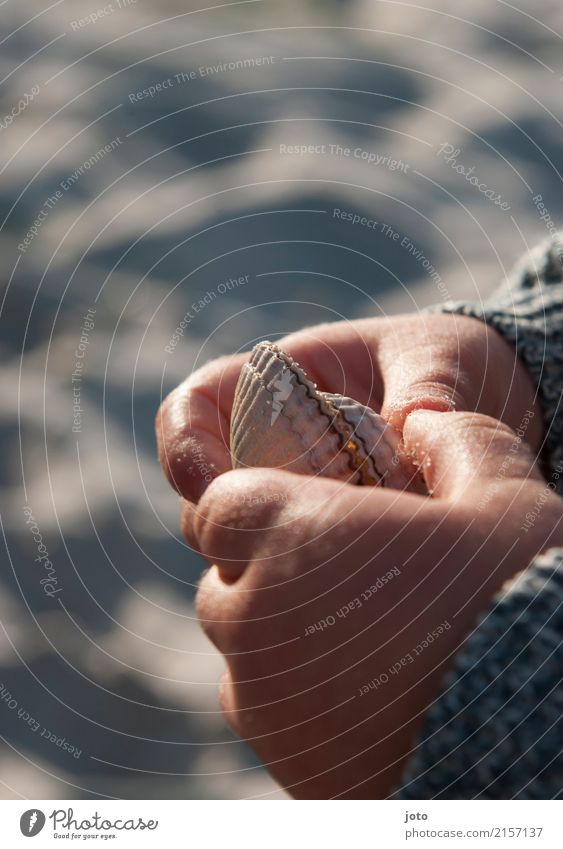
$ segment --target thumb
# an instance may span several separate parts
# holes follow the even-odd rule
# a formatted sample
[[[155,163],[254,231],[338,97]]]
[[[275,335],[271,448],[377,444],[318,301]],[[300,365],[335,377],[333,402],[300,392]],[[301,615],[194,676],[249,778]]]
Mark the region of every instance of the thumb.
[[[509,481],[522,479],[543,480],[531,451],[524,438],[525,431],[530,422],[524,418],[517,433],[498,420],[479,414],[468,412],[456,412],[442,413],[425,410],[416,410],[406,417],[403,435],[406,450],[420,468],[430,493],[438,498],[457,499],[463,496],[479,501],[485,499],[488,492],[490,497]]]
[[[402,334],[386,334],[378,351],[378,360],[384,383],[384,396],[381,413],[397,430],[402,430],[405,418],[415,409],[427,409],[443,412],[453,410],[472,410],[476,408],[483,391],[483,376],[476,367],[474,374],[468,375],[462,364],[467,363],[475,364],[480,362],[483,354],[471,340],[471,334],[476,332],[472,326],[460,330],[458,317],[430,315],[412,326],[407,325]],[[481,327],[476,321],[478,332]]]

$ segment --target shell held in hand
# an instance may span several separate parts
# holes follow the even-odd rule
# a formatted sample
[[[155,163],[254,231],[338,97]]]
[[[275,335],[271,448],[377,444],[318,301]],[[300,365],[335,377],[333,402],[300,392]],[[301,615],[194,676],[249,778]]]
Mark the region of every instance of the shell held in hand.
[[[301,474],[326,476],[360,485],[373,485],[420,491],[420,480],[416,470],[405,467],[399,454],[401,435],[372,409],[344,396],[321,392],[292,358],[273,343],[264,341],[254,347],[249,361],[243,366],[236,389],[231,421],[231,451],[233,468],[256,467],[274,467]]]

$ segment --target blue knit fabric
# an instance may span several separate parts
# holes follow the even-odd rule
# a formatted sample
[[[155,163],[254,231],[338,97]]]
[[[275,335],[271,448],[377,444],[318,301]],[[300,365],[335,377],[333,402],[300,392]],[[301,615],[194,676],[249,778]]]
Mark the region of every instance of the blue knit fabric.
[[[402,787],[393,798],[412,799],[552,799],[563,791],[563,657],[562,646],[563,624],[563,549],[553,549],[546,555],[538,558],[503,594],[498,596],[458,655],[440,696],[429,711],[418,747],[403,776]]]

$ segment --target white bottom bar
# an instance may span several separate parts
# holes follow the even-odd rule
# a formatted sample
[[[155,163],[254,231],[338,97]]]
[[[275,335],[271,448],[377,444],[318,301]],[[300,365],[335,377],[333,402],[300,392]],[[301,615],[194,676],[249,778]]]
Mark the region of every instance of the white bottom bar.
[[[1,846],[44,845],[106,845],[124,847],[153,846],[234,849],[299,849],[310,846],[325,849],[363,849],[370,846],[380,849],[408,846],[441,849],[464,846],[482,849],[506,847],[540,847],[544,849],[562,849],[560,802],[461,801],[406,803],[399,801],[303,802],[257,801],[253,802],[227,801],[24,801],[0,801]]]

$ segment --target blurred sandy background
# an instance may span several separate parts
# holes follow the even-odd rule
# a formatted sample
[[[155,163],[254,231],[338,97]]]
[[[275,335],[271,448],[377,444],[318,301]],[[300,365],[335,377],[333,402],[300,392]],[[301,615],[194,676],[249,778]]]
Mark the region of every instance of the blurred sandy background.
[[[416,309],[448,297],[483,298],[526,246],[549,234],[549,221],[540,219],[537,194],[556,223],[561,221],[562,6],[557,0],[512,5],[496,0],[467,3],[339,2],[239,2],[201,11],[195,2],[4,0],[0,5],[0,212],[1,492],[4,541],[0,577],[0,794],[4,797],[239,798],[282,795],[244,745],[230,735],[217,712],[216,685],[223,666],[194,623],[193,589],[203,566],[178,536],[178,502],[162,478],[155,457],[153,422],[159,399],[200,362],[313,322]],[[446,161],[443,144],[458,151],[455,159],[510,206],[503,210]],[[40,581],[46,574],[38,545],[45,546],[58,592],[50,596]],[[301,155],[279,152],[287,145],[325,145],[324,152]],[[378,222],[372,227],[336,218],[335,207]],[[201,298],[204,304],[171,346],[176,326]],[[82,336],[82,370],[72,383]],[[242,277],[246,282],[229,289],[221,284]]]

